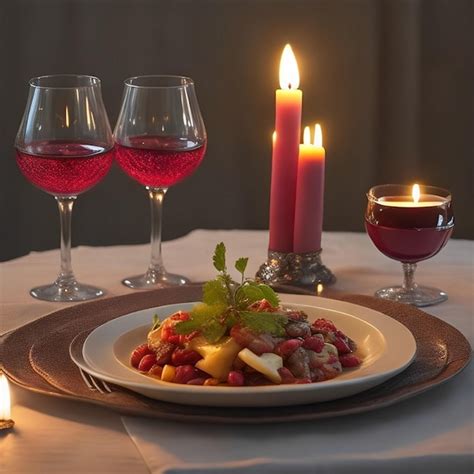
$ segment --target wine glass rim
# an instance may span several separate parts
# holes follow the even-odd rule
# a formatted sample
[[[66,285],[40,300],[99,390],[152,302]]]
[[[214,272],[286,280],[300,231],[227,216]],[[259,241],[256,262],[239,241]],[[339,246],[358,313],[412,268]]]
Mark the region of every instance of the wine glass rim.
[[[58,89],[71,90],[94,87],[101,85],[101,80],[97,77],[92,75],[80,74],[52,74],[50,75],[46,75],[38,76],[31,78],[28,82],[30,86],[39,89]],[[79,81],[85,78],[89,80],[89,84],[65,85],[45,85],[41,84],[41,81],[47,80],[52,78],[57,79],[63,78],[64,79],[69,79],[74,78]]]
[[[370,188],[366,195],[369,200],[377,202],[381,199],[382,196],[377,197],[375,194],[375,190],[378,188],[393,186],[394,187],[406,188],[410,188],[414,185],[408,184],[403,184],[387,183],[389,184],[376,185]],[[451,202],[452,198],[451,192],[444,188],[438,186],[424,185],[422,183],[421,187],[425,194],[433,194],[438,195],[435,192],[431,193],[428,191],[436,191],[440,192],[445,195],[439,196],[444,199],[446,203]]]
[[[177,75],[156,75],[153,74],[149,75],[139,75],[130,77],[124,80],[124,84],[128,87],[142,89],[165,89],[182,88],[194,85],[193,79],[187,76]],[[182,81],[180,84],[170,85],[145,85],[135,84],[131,82],[138,79],[174,79]]]

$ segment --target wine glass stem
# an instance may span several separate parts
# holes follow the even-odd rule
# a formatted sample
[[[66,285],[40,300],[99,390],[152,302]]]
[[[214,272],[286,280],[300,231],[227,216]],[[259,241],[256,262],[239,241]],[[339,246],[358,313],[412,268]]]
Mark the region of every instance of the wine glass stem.
[[[71,223],[72,211],[76,196],[62,197],[55,196],[55,198],[58,204],[60,219],[61,236],[60,241],[60,273],[56,281],[59,286],[65,286],[69,285],[75,281],[71,263]]]
[[[403,288],[408,291],[411,291],[415,290],[417,286],[415,282],[414,276],[417,265],[416,263],[404,263],[402,264],[403,268],[404,276]]]
[[[161,246],[162,238],[162,216],[163,200],[168,188],[161,188],[147,187],[150,199],[151,211],[151,259],[148,271],[158,273],[164,272],[164,268],[162,258]]]

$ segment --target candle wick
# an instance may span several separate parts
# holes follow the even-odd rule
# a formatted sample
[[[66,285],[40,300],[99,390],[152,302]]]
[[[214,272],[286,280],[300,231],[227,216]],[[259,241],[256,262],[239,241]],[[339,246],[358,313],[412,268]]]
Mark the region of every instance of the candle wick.
[[[290,84],[289,82],[288,87],[290,91],[292,87],[291,88],[291,83]]]

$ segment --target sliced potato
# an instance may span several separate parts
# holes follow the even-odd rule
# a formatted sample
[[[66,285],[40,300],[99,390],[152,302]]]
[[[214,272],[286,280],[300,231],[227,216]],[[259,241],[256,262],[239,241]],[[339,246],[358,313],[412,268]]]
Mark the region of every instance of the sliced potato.
[[[174,366],[167,364],[163,367],[163,368],[161,376],[161,380],[164,381],[169,382],[173,382],[174,380],[176,371]]]
[[[273,353],[265,353],[260,356],[246,348],[239,352],[238,357],[245,363],[262,374],[271,381],[277,384],[281,384],[281,377],[278,371],[279,368],[283,367],[283,361],[281,357]]]
[[[213,377],[221,381],[225,381],[233,363],[241,347],[233,338],[230,337],[217,344],[209,344],[204,342],[204,340],[192,340],[189,347],[199,353],[203,358],[195,364],[195,367],[209,374]]]

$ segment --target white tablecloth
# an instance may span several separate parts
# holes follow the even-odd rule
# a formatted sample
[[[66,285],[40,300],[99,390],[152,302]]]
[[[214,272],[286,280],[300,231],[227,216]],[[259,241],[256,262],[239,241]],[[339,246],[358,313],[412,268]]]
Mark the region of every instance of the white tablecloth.
[[[366,414],[318,422],[261,426],[220,426],[184,424],[118,416],[100,408],[49,398],[13,388],[13,415],[17,423],[15,431],[0,435],[0,472],[125,472],[131,473],[154,472],[279,472],[351,473],[358,472],[430,472],[449,473],[473,471],[473,416],[472,393],[474,371],[471,367],[449,383],[418,397],[387,409]],[[447,303],[425,309],[460,329],[473,343],[474,287],[474,241],[452,240],[438,256],[420,265],[417,277],[424,284],[442,287],[451,296]],[[323,243],[323,260],[338,276],[337,288],[343,291],[371,294],[377,287],[401,281],[401,266],[380,255],[364,234],[344,233],[325,233]],[[164,244],[165,262],[169,270],[185,274],[196,281],[214,276],[210,256],[217,241],[226,242],[230,259],[242,256],[250,256],[249,272],[254,272],[266,256],[267,233],[259,231],[198,231]],[[53,280],[57,272],[58,252],[50,250],[0,264],[1,300],[0,334],[63,306],[59,304],[36,301],[28,296],[28,288]],[[120,285],[120,278],[144,271],[148,257],[148,245],[95,248],[80,247],[73,250],[73,264],[79,279],[105,288],[109,295],[123,294],[131,291]]]

